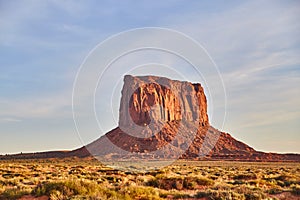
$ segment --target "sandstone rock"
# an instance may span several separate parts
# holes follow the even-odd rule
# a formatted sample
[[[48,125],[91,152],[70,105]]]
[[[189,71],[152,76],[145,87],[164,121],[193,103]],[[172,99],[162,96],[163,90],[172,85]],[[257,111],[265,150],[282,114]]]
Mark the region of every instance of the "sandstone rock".
[[[175,158],[196,159],[200,159],[229,160],[258,161],[300,161],[300,154],[284,154],[266,153],[257,151],[242,142],[236,140],[230,134],[222,132],[210,126],[207,111],[207,103],[203,88],[199,83],[193,84],[188,82],[172,80],[163,77],[149,76],[143,76],[135,77],[128,75],[125,76],[120,105],[119,120],[119,127],[115,128],[88,145],[72,151],[58,151],[27,154],[20,154],[4,156],[0,155],[0,159],[14,159],[18,158],[25,159],[37,158],[88,157],[92,155],[96,157],[103,157],[111,161],[115,159],[132,159],[135,157],[149,159],[164,159]]]
[[[119,125],[121,127],[127,127],[136,124],[142,126],[150,125],[151,121],[156,124],[159,121],[165,122],[178,121],[195,121],[204,126],[209,124],[207,113],[207,103],[204,91],[200,84],[193,84],[188,82],[174,81],[163,77],[147,76],[134,77],[127,74],[124,79],[124,83],[122,91],[122,96],[120,104]]]

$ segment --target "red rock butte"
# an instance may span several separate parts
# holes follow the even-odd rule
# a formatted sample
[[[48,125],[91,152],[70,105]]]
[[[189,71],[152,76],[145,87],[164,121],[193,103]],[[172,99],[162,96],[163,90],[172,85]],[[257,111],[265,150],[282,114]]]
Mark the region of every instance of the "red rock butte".
[[[179,121],[183,120],[188,121],[199,121],[203,126],[209,124],[207,112],[207,103],[204,91],[200,84],[193,84],[188,82],[174,81],[163,77],[147,76],[134,77],[127,74],[124,79],[124,85],[122,91],[122,96],[120,105],[119,126],[131,126],[133,122],[140,125],[145,124],[149,124],[151,120],[164,122]],[[160,107],[152,112],[151,108],[156,105]]]
[[[214,160],[266,161],[300,161],[300,154],[288,154],[266,153],[255,150],[244,143],[233,138],[230,134],[222,132],[214,128],[210,125],[207,113],[207,102],[205,94],[201,84],[184,81],[172,80],[164,77],[150,76],[136,76],[125,75],[120,104],[119,117],[119,126],[115,128],[88,145],[72,151],[58,151],[0,156],[0,159],[19,158],[52,158],[75,157],[88,157],[92,155],[96,157],[104,157],[108,159],[115,158],[125,159],[134,157],[145,158],[163,159],[176,158]]]

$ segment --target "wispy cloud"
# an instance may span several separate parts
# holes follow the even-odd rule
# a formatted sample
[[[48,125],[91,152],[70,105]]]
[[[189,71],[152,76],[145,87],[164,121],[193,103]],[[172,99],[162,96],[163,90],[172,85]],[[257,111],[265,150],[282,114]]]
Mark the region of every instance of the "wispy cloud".
[[[8,117],[4,117],[0,118],[0,123],[2,122],[6,123],[4,122],[21,122],[22,120],[18,118]]]
[[[0,99],[0,117],[4,123],[4,121],[17,121],[29,119],[42,119],[65,118],[72,118],[71,101],[71,96],[69,95],[56,94],[52,96],[35,97],[20,99],[21,100],[4,99]]]

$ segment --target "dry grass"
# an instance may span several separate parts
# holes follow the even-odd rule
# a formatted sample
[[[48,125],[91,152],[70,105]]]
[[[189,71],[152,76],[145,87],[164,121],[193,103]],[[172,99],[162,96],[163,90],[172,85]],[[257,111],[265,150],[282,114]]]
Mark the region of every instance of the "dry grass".
[[[25,195],[42,196],[46,196],[50,199],[186,199],[195,199],[199,198],[206,199],[279,199],[289,198],[300,199],[300,163],[252,163],[230,162],[192,161],[180,161],[162,169],[143,173],[118,171],[104,166],[95,161],[81,160],[28,160],[0,161],[0,199],[17,199]]]

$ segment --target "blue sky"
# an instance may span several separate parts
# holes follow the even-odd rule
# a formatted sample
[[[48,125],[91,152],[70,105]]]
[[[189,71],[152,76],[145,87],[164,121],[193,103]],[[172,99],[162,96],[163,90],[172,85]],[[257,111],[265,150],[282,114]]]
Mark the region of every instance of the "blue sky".
[[[72,149],[83,145],[76,134],[72,114],[72,85],[80,65],[89,52],[100,42],[112,35],[128,29],[153,26],[173,29],[189,35],[205,47],[219,67],[225,84],[228,104],[225,125],[222,130],[230,133],[236,138],[259,150],[274,152],[300,152],[300,88],[300,37],[300,3],[296,1],[172,1],[88,1],[32,1],[0,1],[0,154],[8,153],[27,152],[61,149]]]

